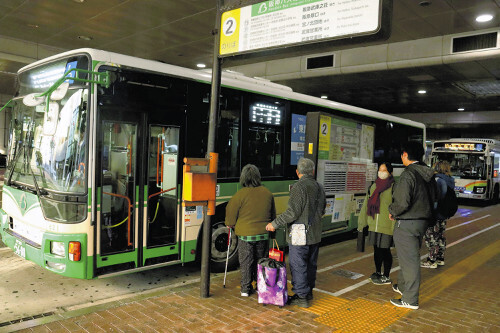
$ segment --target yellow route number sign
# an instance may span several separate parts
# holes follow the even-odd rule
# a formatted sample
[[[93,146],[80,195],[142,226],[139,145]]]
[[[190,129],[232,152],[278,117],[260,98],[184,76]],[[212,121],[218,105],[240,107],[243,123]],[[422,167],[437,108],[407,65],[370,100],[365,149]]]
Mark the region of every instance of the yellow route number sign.
[[[238,52],[239,48],[239,39],[240,19],[240,15],[241,9],[234,10],[223,13],[221,20],[220,49],[220,55],[225,54],[234,53]]]

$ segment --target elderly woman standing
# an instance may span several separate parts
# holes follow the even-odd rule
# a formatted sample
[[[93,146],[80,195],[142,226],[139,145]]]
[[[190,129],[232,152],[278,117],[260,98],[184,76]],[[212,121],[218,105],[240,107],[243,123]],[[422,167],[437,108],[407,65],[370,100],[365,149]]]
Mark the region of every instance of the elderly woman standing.
[[[240,177],[240,184],[242,187],[231,199],[226,208],[226,215],[225,224],[228,226],[235,226],[235,233],[238,237],[239,241],[238,253],[241,273],[241,296],[248,297],[253,291],[252,282],[256,281],[257,271],[257,261],[267,256],[268,244],[268,234],[266,230],[266,225],[276,217],[274,198],[270,191],[261,185],[261,178],[259,170],[255,165],[247,164],[242,170]]]

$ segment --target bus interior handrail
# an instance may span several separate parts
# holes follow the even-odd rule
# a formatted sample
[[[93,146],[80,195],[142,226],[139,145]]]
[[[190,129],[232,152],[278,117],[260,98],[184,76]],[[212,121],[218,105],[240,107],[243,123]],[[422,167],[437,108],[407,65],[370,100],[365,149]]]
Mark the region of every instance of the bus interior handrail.
[[[104,194],[122,198],[127,200],[128,202],[128,218],[127,216],[128,222],[127,226],[128,230],[128,246],[132,246],[133,244],[131,241],[131,210],[133,207],[131,203],[131,199],[126,196],[114,193],[105,192],[101,192]],[[124,222],[125,220],[116,225],[114,226],[117,226]]]

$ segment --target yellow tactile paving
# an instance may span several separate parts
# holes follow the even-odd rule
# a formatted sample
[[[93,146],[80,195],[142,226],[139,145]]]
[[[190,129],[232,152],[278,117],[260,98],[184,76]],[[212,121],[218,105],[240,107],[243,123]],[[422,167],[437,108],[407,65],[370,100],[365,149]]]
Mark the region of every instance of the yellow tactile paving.
[[[335,308],[339,306],[349,302],[348,300],[342,298],[331,296],[323,293],[316,292],[314,295],[314,299],[311,303],[311,307],[303,309],[307,311],[319,315],[332,311]]]
[[[335,328],[342,332],[379,332],[404,316],[407,312],[412,310],[403,308],[399,308],[389,304],[382,304],[362,299],[346,302],[336,307],[332,310],[315,319],[318,322]]]
[[[456,264],[448,268],[443,272],[431,278],[423,283],[420,292],[420,304],[427,302],[433,298],[445,289],[472,272],[492,258],[500,252],[500,240],[491,244]]]

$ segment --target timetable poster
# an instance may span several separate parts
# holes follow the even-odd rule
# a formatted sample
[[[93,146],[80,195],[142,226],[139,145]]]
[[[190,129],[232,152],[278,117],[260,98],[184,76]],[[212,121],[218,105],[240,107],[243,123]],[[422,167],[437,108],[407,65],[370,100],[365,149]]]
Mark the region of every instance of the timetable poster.
[[[360,123],[350,120],[321,115],[320,118],[318,152],[318,159],[322,160],[343,161],[349,161],[358,160],[371,161],[373,158],[374,130],[374,126]]]

